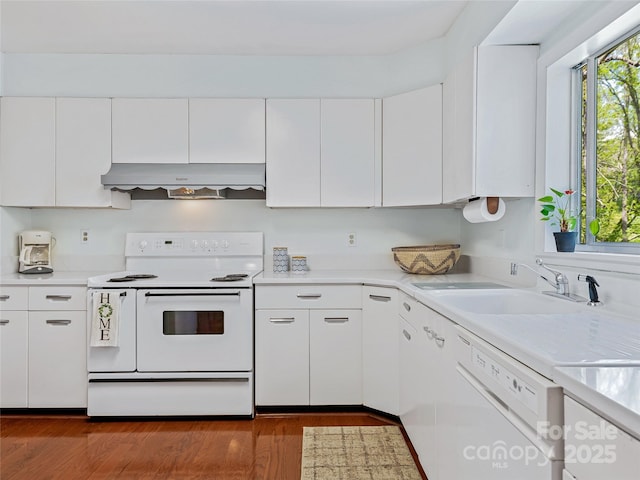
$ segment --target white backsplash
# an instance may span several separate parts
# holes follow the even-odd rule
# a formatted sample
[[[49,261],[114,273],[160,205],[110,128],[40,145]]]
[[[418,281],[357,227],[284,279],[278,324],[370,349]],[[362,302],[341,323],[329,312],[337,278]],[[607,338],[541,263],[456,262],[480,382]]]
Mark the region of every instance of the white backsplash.
[[[132,210],[66,209],[2,209],[30,211],[30,223],[14,225],[1,231],[4,240],[11,241],[22,229],[35,227],[52,231],[57,240],[53,253],[53,265],[59,270],[117,270],[123,268],[123,258],[125,233],[135,231],[261,231],[265,233],[265,268],[271,268],[271,255],[273,246],[287,246],[291,255],[306,255],[311,269],[374,269],[397,268],[393,262],[391,250],[393,246],[460,242],[460,224],[457,210],[450,208],[407,208],[275,209],[267,208],[261,200],[187,201],[142,200],[133,202]],[[355,233],[357,245],[352,247],[347,246],[349,233]],[[82,230],[89,230],[89,242],[81,243]]]

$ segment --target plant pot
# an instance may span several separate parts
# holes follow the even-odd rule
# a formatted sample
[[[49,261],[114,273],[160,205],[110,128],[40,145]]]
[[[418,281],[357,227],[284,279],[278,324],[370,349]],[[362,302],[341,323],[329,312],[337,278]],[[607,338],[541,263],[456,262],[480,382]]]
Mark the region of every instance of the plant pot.
[[[571,232],[554,232],[555,239],[557,252],[574,252],[576,243],[577,232],[573,231]]]

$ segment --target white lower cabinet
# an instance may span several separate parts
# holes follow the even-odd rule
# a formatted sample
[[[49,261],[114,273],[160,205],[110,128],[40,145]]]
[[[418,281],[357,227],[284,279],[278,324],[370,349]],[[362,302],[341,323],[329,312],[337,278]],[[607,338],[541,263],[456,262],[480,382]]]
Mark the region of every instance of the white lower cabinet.
[[[85,407],[87,394],[86,383],[87,379],[86,360],[86,311],[30,311],[29,316],[29,397],[28,406],[32,408],[62,408]]]
[[[310,362],[309,366],[310,376],[310,405],[362,405],[362,310],[311,310],[310,315],[310,329],[309,342]]]
[[[363,382],[363,402],[365,406],[391,414],[399,415],[399,344],[397,340],[398,318],[398,290],[393,288],[370,286],[363,286],[362,314],[363,318],[362,326]]]
[[[418,455],[420,463],[430,480],[454,478],[448,475],[455,448],[455,414],[454,410],[455,394],[451,384],[451,372],[455,373],[455,361],[451,355],[452,323],[441,315],[404,294],[400,294],[399,340],[400,344],[400,417],[404,427]]]
[[[569,397],[565,395],[565,469],[563,473],[563,480],[598,480],[605,479],[626,480],[637,479],[640,471],[640,439],[635,438]]]
[[[86,288],[57,286],[49,287],[24,287],[1,287],[0,290],[0,393],[0,408],[82,408],[87,406],[86,335]]]
[[[255,360],[256,406],[348,405],[362,404],[362,332],[361,286],[345,285],[258,286],[254,289],[256,293]]]
[[[257,310],[255,320],[255,376],[256,404],[273,406],[284,405],[309,405],[309,310]]]
[[[0,312],[0,408],[27,408],[28,394],[27,386],[28,370],[28,311],[4,311]]]

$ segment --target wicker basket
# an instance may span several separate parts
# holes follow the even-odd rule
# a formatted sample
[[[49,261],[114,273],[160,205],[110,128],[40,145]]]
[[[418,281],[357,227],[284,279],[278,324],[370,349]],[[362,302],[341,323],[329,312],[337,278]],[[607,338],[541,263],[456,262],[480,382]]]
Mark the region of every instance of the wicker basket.
[[[394,260],[404,272],[415,274],[443,274],[449,271],[456,263],[460,256],[460,244],[448,244],[446,245],[432,245],[416,246],[396,247],[392,248]]]

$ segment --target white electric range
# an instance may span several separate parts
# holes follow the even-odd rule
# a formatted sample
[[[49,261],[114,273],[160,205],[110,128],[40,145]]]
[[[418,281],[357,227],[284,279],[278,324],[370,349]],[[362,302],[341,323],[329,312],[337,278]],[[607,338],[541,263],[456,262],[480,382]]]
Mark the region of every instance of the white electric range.
[[[130,233],[126,235],[125,271],[89,278],[89,286],[88,411],[89,416],[226,415],[253,416],[253,277],[263,270],[263,234],[259,232],[165,232],[161,233]],[[110,317],[101,317],[107,311]]]

